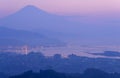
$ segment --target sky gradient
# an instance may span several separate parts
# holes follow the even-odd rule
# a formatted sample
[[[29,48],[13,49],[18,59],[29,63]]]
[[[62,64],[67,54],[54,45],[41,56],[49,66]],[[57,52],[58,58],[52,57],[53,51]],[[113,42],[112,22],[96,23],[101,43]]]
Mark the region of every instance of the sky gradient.
[[[120,0],[0,0],[0,17],[2,17],[9,14],[13,13],[23,7],[29,5],[34,5],[46,11],[58,14],[69,15],[89,15],[106,14],[106,15],[108,14],[119,15],[120,11]]]

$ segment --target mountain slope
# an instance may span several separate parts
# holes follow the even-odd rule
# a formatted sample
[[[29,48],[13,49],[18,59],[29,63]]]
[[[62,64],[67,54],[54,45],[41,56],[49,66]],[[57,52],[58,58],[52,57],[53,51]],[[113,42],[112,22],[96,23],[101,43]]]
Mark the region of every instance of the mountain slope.
[[[76,19],[77,17],[65,16],[61,16],[49,13],[39,9],[34,6],[33,6],[30,5],[23,8],[17,12],[4,18],[0,20],[0,26],[3,26],[11,28],[29,30],[35,32],[41,33],[46,35],[50,37],[58,38],[62,40],[69,40],[69,42],[73,41],[79,41],[76,43],[80,42],[81,44],[85,44],[92,45],[90,44],[109,45],[119,45],[120,43],[120,38],[119,36],[120,30],[119,30],[120,28],[117,23],[109,23],[103,22],[97,23],[97,22],[93,20],[93,18],[88,16],[82,17],[78,17],[79,18],[77,22],[73,19]],[[66,20],[67,18],[72,20]],[[89,19],[91,20],[88,20]]]
[[[68,25],[70,28],[71,23],[69,23],[65,20],[61,17],[63,16],[59,16],[48,13],[33,6],[29,5],[30,6],[27,6],[23,8],[19,11],[14,14],[10,15],[11,16],[5,17],[6,18],[0,20],[0,25],[1,25],[14,28],[20,29],[33,30],[33,31],[38,30],[38,31],[42,29],[53,30],[57,31],[58,30],[65,30],[63,29],[68,28]]]
[[[0,41],[1,45],[10,45],[8,44],[13,45],[47,45],[45,46],[50,45],[61,45],[62,43],[62,42],[56,39],[52,39],[40,34],[33,32],[22,30],[18,30],[2,27],[0,27]]]

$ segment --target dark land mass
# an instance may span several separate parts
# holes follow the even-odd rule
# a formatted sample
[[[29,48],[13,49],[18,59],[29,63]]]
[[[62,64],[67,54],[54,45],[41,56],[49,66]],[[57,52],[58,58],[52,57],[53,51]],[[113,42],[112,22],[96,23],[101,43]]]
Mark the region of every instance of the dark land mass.
[[[27,55],[11,53],[0,53],[0,72],[1,72],[12,75],[21,73],[28,70],[39,71],[39,69],[45,70],[48,69],[52,69],[59,72],[68,73],[79,73],[84,71],[88,68],[94,68],[102,70],[106,72],[120,72],[120,59],[101,58],[91,58],[78,56],[73,54],[68,56],[67,58],[63,58],[60,54],[55,54],[54,56],[48,57],[47,57],[40,53],[34,53],[32,52],[28,54]]]
[[[73,73],[75,74],[70,73],[72,74],[60,73],[53,70],[40,70],[40,72],[36,73],[32,71],[28,71],[23,73],[24,74],[8,77],[11,78],[120,78],[120,74],[118,73],[107,73],[103,71],[96,69],[89,69],[85,70],[83,74],[75,73],[77,74]]]

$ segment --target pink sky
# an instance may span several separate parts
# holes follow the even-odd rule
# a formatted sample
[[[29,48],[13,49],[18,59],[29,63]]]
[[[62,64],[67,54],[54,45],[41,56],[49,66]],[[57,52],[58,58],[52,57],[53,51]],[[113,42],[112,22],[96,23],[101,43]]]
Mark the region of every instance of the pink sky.
[[[120,10],[120,0],[0,0],[0,17],[5,16],[3,15],[7,15],[14,12],[27,5],[34,5],[46,11],[59,14],[69,14],[76,15],[74,14],[80,15],[84,15],[99,14],[109,14],[107,13],[111,14],[109,13],[114,14],[119,14]]]

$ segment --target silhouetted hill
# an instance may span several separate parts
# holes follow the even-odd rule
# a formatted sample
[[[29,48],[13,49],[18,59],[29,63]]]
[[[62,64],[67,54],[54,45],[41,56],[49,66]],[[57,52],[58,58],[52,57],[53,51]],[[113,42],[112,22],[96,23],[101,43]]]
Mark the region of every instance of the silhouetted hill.
[[[4,27],[0,27],[0,45],[44,45],[49,46],[49,45],[53,46],[57,45],[55,46],[59,45],[57,46],[62,45],[60,46],[64,45],[64,42],[60,41],[61,40],[49,38],[45,36],[38,33],[33,32],[29,31],[21,30],[17,30]]]
[[[40,72],[39,73],[35,73],[32,71],[28,71],[20,75],[11,77],[9,78],[66,78],[66,75],[65,74],[56,72],[52,70],[40,70]]]
[[[85,71],[83,75],[83,78],[114,78],[112,77],[107,73],[103,71],[96,69],[89,69],[85,70]]]
[[[70,74],[64,73],[66,74],[62,73],[56,72],[52,70],[42,70],[38,73],[36,73],[32,71],[28,71],[20,75],[8,77],[11,78],[120,78],[120,74],[118,73],[107,73],[103,71],[96,69],[88,69],[82,74]]]

